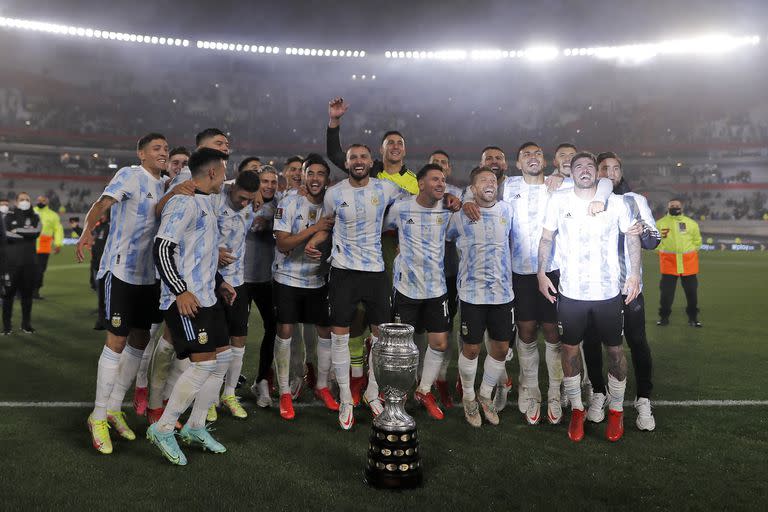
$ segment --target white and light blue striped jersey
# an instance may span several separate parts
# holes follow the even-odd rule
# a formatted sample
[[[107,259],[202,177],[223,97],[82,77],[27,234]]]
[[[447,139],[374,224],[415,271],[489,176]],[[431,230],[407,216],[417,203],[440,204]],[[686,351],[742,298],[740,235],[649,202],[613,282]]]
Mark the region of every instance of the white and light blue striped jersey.
[[[273,221],[277,205],[277,199],[272,199],[261,206],[254,216],[254,221],[246,237],[244,278],[246,283],[260,283],[272,281],[272,267],[274,256],[275,241],[273,233]],[[267,220],[262,225],[255,222],[256,218]]]
[[[621,197],[612,194],[609,198],[605,211],[590,217],[587,207],[592,200],[585,200],[578,197],[573,189],[557,190],[551,195],[546,214],[543,228],[555,232],[556,256],[560,265],[560,278],[559,291],[566,297],[577,300],[604,300],[617,296],[621,291],[620,281],[621,277],[618,251],[619,233],[627,230],[633,222],[629,210]]]
[[[135,285],[150,285],[157,281],[152,253],[154,240],[159,223],[155,213],[155,207],[163,194],[165,180],[156,178],[148,171],[142,167],[124,167],[117,172],[105,189],[102,195],[110,197],[118,202],[111,207],[111,228],[106,241],[97,276],[101,278],[108,272],[124,282]]]
[[[324,213],[336,216],[333,232],[331,266],[343,269],[376,272],[383,272],[385,268],[382,254],[381,237],[385,210],[398,199],[409,197],[409,193],[388,180],[369,178],[368,185],[361,187],[352,187],[348,178],[326,190],[324,205]]]
[[[645,197],[639,194],[632,192],[628,192],[618,197],[623,198],[632,219],[632,224],[639,221],[643,222],[653,231],[658,232],[652,212]],[[624,235],[620,233],[619,240],[619,249],[621,276],[620,279],[620,285],[623,291],[628,271],[631,267],[631,265]],[[642,293],[642,264],[640,270],[640,290]]]
[[[463,211],[455,214],[451,219],[447,233],[447,239],[456,241],[459,254],[458,295],[462,301],[472,304],[503,304],[513,300],[510,237],[514,213],[511,206],[503,201],[499,201],[492,207],[480,208],[481,219],[477,221],[470,220]]]
[[[394,287],[402,294],[409,298],[418,300],[439,297],[447,293],[444,269],[444,259],[447,227],[452,213],[444,207],[441,200],[434,208],[427,208],[419,205],[415,196],[395,202],[389,210],[384,221],[384,229],[398,229],[399,251],[394,261],[393,275]]]
[[[179,172],[173,179],[169,182],[166,190],[169,191],[175,186],[185,181],[192,179],[191,171],[188,166],[184,166]]]
[[[218,230],[215,210],[210,195],[197,193],[193,196],[175,195],[164,206],[157,238],[169,241],[177,245],[173,256],[175,265],[179,275],[187,285],[187,290],[194,294],[202,307],[211,307],[216,303],[215,288],[215,278],[218,261]],[[162,282],[160,305],[160,309],[166,310],[175,302],[176,297],[164,282]]]
[[[305,242],[291,250],[287,256],[275,248],[272,271],[274,280],[283,285],[300,288],[319,288],[325,285],[329,269],[327,262],[323,261],[319,262],[308,258],[304,252]],[[315,205],[303,196],[292,194],[283,198],[278,205],[275,215],[273,228],[274,232],[283,232],[291,234],[296,234],[316,224],[323,215],[323,204]]]
[[[445,192],[451,194],[460,199],[461,199],[464,194],[464,190],[455,185],[447,183],[446,184]]]
[[[538,270],[538,250],[546,208],[550,195],[545,184],[527,184],[522,176],[506,177],[503,189],[503,199],[512,206],[514,219],[511,235],[512,251],[512,269],[515,274],[535,274]],[[553,257],[550,264],[546,271],[548,272],[558,268]]]
[[[232,263],[219,269],[219,273],[224,277],[225,281],[234,287],[242,285],[244,281],[244,267],[246,236],[253,222],[254,212],[250,204],[239,210],[233,207],[230,198],[231,186],[225,184],[220,193],[211,195],[211,201],[217,216],[217,222],[219,234],[218,247],[227,249],[235,259]]]

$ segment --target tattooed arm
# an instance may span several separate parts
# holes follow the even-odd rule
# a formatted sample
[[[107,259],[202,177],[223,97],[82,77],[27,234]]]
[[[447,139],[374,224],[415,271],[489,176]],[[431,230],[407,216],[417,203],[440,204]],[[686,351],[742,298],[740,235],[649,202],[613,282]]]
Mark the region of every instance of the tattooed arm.
[[[630,262],[630,267],[623,292],[626,296],[625,304],[629,304],[640,294],[641,247],[639,235],[626,234],[625,237],[626,245]]]
[[[548,230],[545,227],[542,231],[542,236],[539,244],[538,253],[538,268],[537,277],[539,285],[539,290],[551,303],[555,302],[557,291],[553,284],[546,274],[546,270],[551,263],[553,250],[555,232]]]

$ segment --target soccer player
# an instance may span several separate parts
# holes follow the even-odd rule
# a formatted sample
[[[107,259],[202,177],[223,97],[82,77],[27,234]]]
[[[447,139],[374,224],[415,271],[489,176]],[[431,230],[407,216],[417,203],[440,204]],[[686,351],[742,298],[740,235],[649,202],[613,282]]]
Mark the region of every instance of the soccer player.
[[[212,437],[205,425],[207,411],[216,400],[231,359],[225,313],[216,292],[231,306],[237,293],[217,272],[218,239],[217,216],[211,195],[220,193],[225,177],[227,154],[217,150],[203,148],[190,155],[189,166],[196,193],[192,196],[179,194],[170,199],[163,211],[153,250],[154,261],[163,282],[160,306],[171,335],[177,357],[190,359],[191,363],[175,384],[164,412],[159,420],[148,427],[146,436],[172,464],[186,465],[187,461],[177,442],[174,428],[180,415],[194,402],[190,417],[178,435],[187,444],[196,445],[214,453],[223,453],[227,449]]]
[[[444,275],[447,288],[449,319],[449,341],[445,351],[442,365],[435,384],[441,402],[446,409],[454,407],[447,379],[447,371],[450,363],[451,353],[454,346],[459,347],[458,331],[454,327],[454,320],[458,310],[457,278],[458,274],[458,253],[454,241],[446,241],[445,245],[444,268]],[[446,181],[450,178],[452,171],[450,156],[443,150],[436,150],[430,155],[428,163],[440,165],[445,175]],[[459,198],[463,197],[463,191],[455,185],[446,182],[445,190]]]
[[[238,168],[238,174],[244,171],[251,171],[258,172],[261,168],[263,164],[259,157],[252,156],[246,158],[239,163]]]
[[[555,166],[555,174],[563,178],[570,177],[571,175],[571,162],[573,157],[578,151],[577,147],[571,143],[564,142],[558,145],[555,151],[555,154],[553,162]]]
[[[491,396],[493,390],[505,371],[505,362],[510,342],[515,335],[511,266],[510,235],[513,219],[513,211],[507,203],[498,200],[498,181],[496,172],[485,166],[472,169],[470,188],[480,212],[480,218],[476,221],[469,218],[465,212],[452,216],[447,233],[447,239],[456,240],[459,256],[458,294],[460,299],[462,347],[458,360],[459,371],[462,387],[462,400],[466,420],[474,427],[481,427],[480,408],[489,424],[498,425],[499,417]],[[477,398],[475,391],[475,380],[481,344],[487,329],[489,338],[487,355],[485,359],[483,377]]]
[[[232,305],[223,305],[230,341],[231,363],[226,375],[221,401],[234,417],[243,419],[247,417],[247,413],[240,403],[235,391],[242,368],[248,329],[248,320],[250,309],[249,295],[245,289],[244,278],[244,268],[246,237],[253,223],[254,213],[252,205],[260,186],[260,180],[257,173],[250,171],[239,173],[233,185],[222,185],[221,192],[210,197],[216,214],[219,237],[218,241],[220,273],[225,282],[235,289],[237,295]],[[211,421],[216,415],[215,408],[209,412],[207,419]],[[221,265],[223,255],[228,256],[229,264]]]
[[[305,339],[308,330],[306,326],[316,326],[318,339],[317,344],[318,372],[314,393],[331,411],[338,411],[339,407],[328,387],[328,377],[331,366],[331,342],[328,310],[327,263],[308,258],[304,251],[306,242],[317,233],[331,229],[333,225],[333,217],[323,215],[323,203],[330,172],[329,166],[319,155],[311,154],[303,164],[303,181],[307,191],[306,195],[293,194],[284,198],[278,206],[273,227],[276,240],[275,257],[273,265],[274,288],[277,322],[277,334],[274,341],[276,370],[280,396],[280,416],[288,421],[295,417],[292,392],[289,381],[292,352],[292,338],[300,326],[305,326]]]
[[[168,165],[165,174],[167,174],[172,181],[184,168],[188,168],[188,161],[191,153],[183,146],[175,147],[170,151]]]
[[[273,166],[263,166],[259,173],[260,186],[258,195],[263,203],[253,205],[256,210],[252,226],[246,237],[244,278],[249,302],[256,305],[261,316],[264,332],[261,342],[258,373],[250,389],[257,398],[257,405],[263,408],[270,407],[272,403],[269,380],[271,379],[274,354],[274,342],[277,330],[273,297],[272,276],[272,267],[274,256],[275,240],[273,234],[273,221],[277,206],[275,196],[278,186],[278,172]]]
[[[285,163],[281,175],[286,179],[286,193],[292,192],[295,193],[301,188],[303,172],[302,166],[303,160],[300,156],[292,156],[287,159]]]
[[[571,165],[574,188],[556,192],[550,197],[539,243],[537,277],[540,291],[550,302],[558,304],[558,321],[561,331],[564,388],[573,410],[567,435],[574,443],[583,440],[585,412],[582,400],[580,378],[582,363],[579,345],[590,322],[594,327],[598,338],[606,345],[609,358],[609,375],[608,379],[609,409],[606,436],[609,441],[617,441],[623,436],[623,403],[626,384],[626,361],[621,344],[622,316],[622,292],[627,296],[623,303],[630,304],[639,294],[640,250],[639,236],[626,234],[634,220],[620,196],[610,195],[605,211],[593,216],[589,215],[588,206],[597,196],[597,172],[595,156],[582,151],[574,156]],[[630,266],[623,291],[620,285],[621,278],[618,245],[620,231],[625,233]],[[560,266],[560,285],[556,288],[546,273],[552,261],[555,235],[557,256]]]
[[[650,396],[652,389],[652,361],[650,348],[646,336],[644,298],[642,291],[642,266],[639,280],[640,291],[636,299],[631,303],[623,305],[623,334],[630,348],[635,374],[637,395],[635,401],[635,407],[638,414],[635,425],[641,430],[652,431],[655,427],[655,420],[651,411]],[[641,195],[631,192],[627,183],[623,177],[622,162],[615,153],[605,152],[597,156],[598,174],[611,180],[614,186],[614,193],[622,197],[636,222],[629,232],[639,234],[642,248],[648,250],[655,249],[660,241],[660,236],[656,228],[652,213],[645,198]],[[602,352],[599,340],[589,339],[590,335],[594,338],[594,329],[589,329],[583,346],[587,369],[594,391],[587,414],[587,419],[597,423],[605,419],[604,406],[608,398],[602,372]],[[630,262],[624,235],[619,235],[619,246],[621,277],[620,284],[623,288]]]
[[[407,197],[407,193],[389,181],[369,177],[373,162],[368,146],[354,144],[348,148],[345,165],[350,176],[329,189],[324,196],[324,215],[334,215],[329,292],[332,363],[340,392],[339,422],[343,430],[349,430],[354,423],[353,404],[349,378],[350,366],[349,336],[351,323],[356,312],[358,303],[363,302],[372,334],[372,347],[377,342],[378,325],[390,319],[389,289],[382,255],[381,238],[385,210],[398,199]],[[383,410],[373,373],[369,371],[369,384],[364,397],[375,415]],[[319,259],[323,253],[317,248],[330,237],[329,231],[323,231],[314,235],[305,245],[305,252],[310,258]]]
[[[441,166],[427,163],[418,173],[419,195],[396,202],[390,209],[384,221],[384,229],[398,229],[399,252],[394,262],[394,284],[393,313],[395,321],[412,325],[416,333],[427,332],[428,345],[424,359],[420,383],[415,392],[415,400],[424,406],[430,416],[439,421],[445,416],[438,406],[431,389],[439,374],[448,342],[448,298],[443,269],[444,265],[445,237],[451,212],[443,206],[442,201],[446,189],[445,174]]]
[[[83,248],[93,245],[93,227],[106,211],[111,208],[111,220],[113,228],[109,232],[97,275],[105,297],[106,342],[99,359],[96,387],[95,406],[88,419],[93,445],[101,454],[112,453],[112,443],[108,432],[110,423],[120,436],[128,440],[135,440],[135,435],[125,421],[125,414],[120,410],[126,391],[136,376],[144,350],[149,340],[149,327],[160,320],[158,306],[160,289],[152,259],[152,244],[159,224],[154,209],[164,192],[164,182],[160,174],[166,168],[168,157],[168,145],[164,136],[158,133],[151,133],[142,137],[137,143],[137,153],[141,164],[141,168],[124,167],[117,172],[86,216],[83,234],[77,243],[76,252],[77,262],[84,261]]]
[[[668,325],[678,277],[679,277],[685,294],[687,303],[686,310],[689,326],[699,328],[703,326],[698,319],[698,302],[697,297],[699,264],[698,255],[702,240],[698,224],[691,218],[683,215],[683,201],[678,198],[673,198],[668,203],[668,213],[656,222],[662,238],[658,249],[661,275],[660,286],[660,298],[659,319],[656,325],[663,326]]]

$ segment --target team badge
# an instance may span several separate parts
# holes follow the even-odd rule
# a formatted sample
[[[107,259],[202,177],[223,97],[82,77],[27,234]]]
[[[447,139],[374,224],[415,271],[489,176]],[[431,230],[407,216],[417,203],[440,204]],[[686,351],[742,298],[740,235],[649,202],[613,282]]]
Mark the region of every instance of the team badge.
[[[208,336],[206,331],[202,330],[201,330],[198,335],[198,342],[203,345],[207,343],[208,341]]]
[[[500,217],[500,223],[502,224],[506,224],[508,223],[508,219],[505,217]]]
[[[315,221],[317,218],[317,210],[310,210],[309,213],[309,218],[311,221]]]
[[[278,220],[282,219],[283,213],[283,208],[277,208],[274,218]]]
[[[438,219],[436,220],[437,224],[443,224],[444,222],[444,218],[441,216],[436,218]]]
[[[372,205],[376,206],[379,205],[380,202],[378,197],[373,197],[371,200]]]
[[[114,328],[118,328],[120,327],[122,323],[121,316],[118,314],[114,314],[111,318],[111,324]]]

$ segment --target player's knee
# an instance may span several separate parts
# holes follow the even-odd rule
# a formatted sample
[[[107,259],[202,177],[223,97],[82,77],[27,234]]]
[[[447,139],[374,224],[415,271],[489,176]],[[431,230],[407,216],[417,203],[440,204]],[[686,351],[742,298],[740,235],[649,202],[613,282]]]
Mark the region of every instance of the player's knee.
[[[465,343],[462,348],[462,352],[464,356],[468,359],[475,359],[479,356],[480,352],[481,344],[471,344]]]
[[[549,343],[559,343],[560,339],[558,328],[556,324],[548,323],[542,323],[542,329],[545,339]]]
[[[536,341],[537,329],[537,325],[535,321],[522,321],[517,323],[518,333],[519,338],[525,343],[531,343]]]

